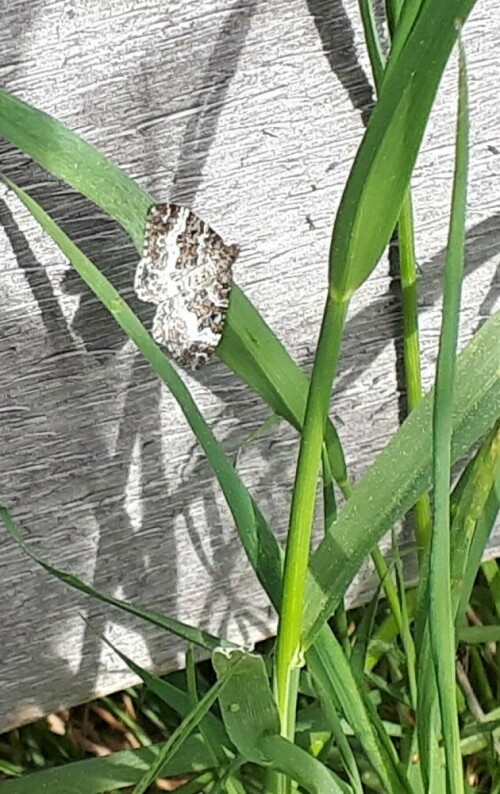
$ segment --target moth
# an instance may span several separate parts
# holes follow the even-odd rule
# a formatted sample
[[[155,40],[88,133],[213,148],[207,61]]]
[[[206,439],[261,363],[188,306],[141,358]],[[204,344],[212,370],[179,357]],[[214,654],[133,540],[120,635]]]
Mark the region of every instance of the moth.
[[[164,345],[176,362],[191,370],[197,370],[208,361],[222,338],[232,284],[232,267],[239,253],[238,245],[226,245],[218,234],[205,222],[187,208],[173,204],[162,203],[152,206],[147,216],[143,254],[136,269],[134,289],[140,299],[157,305],[151,333],[158,343]]]

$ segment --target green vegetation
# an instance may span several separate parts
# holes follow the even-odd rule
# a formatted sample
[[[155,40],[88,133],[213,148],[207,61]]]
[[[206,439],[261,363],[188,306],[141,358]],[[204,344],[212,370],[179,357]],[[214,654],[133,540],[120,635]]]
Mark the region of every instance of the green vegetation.
[[[70,585],[171,631],[211,655],[211,671],[201,673],[188,656],[187,674],[163,681],[120,654],[162,705],[179,716],[175,725],[160,723],[170,734],[166,741],[98,759],[79,761],[18,778],[14,762],[5,762],[1,771],[13,778],[0,785],[5,794],[38,792],[96,794],[132,787],[135,794],[143,793],[161,775],[185,777],[181,792],[350,793],[464,794],[471,791],[500,791],[498,748],[500,724],[498,626],[500,611],[499,571],[496,562],[480,563],[497,514],[500,495],[499,433],[500,419],[500,315],[492,316],[458,356],[457,336],[463,268],[468,148],[468,107],[465,56],[460,46],[455,171],[443,289],[441,334],[434,389],[421,394],[416,282],[410,179],[442,73],[474,0],[410,0],[388,3],[392,45],[387,63],[383,63],[369,0],[359,0],[378,98],[352,168],[333,226],[327,296],[310,384],[240,289],[234,287],[225,333],[216,354],[301,435],[286,545],[283,549],[171,363],[112,285],[26,191],[4,178],[133,342],[176,399],[216,475],[249,561],[279,615],[278,639],[261,653],[250,653],[194,627],[107,596],[34,555],[5,506],[0,515],[11,537],[47,571]],[[360,482],[351,485],[340,441],[328,417],[347,311],[353,295],[373,271],[397,226],[404,297],[405,367],[411,413]],[[0,134],[51,172],[93,201],[124,227],[140,250],[146,212],[154,200],[102,155],[55,120],[0,91]],[[405,592],[396,542],[390,567],[376,543],[415,507],[420,579],[415,590]],[[343,602],[348,585],[371,553],[385,598],[348,616],[353,629],[348,631]],[[318,480],[323,479],[324,537],[315,553],[309,554]],[[471,672],[469,677],[457,657],[458,641],[471,643]],[[456,486],[451,487],[451,467],[467,457]],[[481,625],[469,626],[466,617],[472,608]],[[337,489],[346,500],[337,512]],[[139,744],[149,741],[139,730]]]

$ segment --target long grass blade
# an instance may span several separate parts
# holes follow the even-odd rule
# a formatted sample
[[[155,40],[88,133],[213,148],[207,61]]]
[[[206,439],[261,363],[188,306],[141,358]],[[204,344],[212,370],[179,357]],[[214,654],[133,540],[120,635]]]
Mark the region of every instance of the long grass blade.
[[[235,659],[234,663],[229,665],[224,676],[220,678],[216,683],[203,697],[198,704],[176,729],[162,748],[152,765],[133,790],[132,794],[144,794],[147,790],[159,776],[163,768],[175,755],[183,745],[193,731],[205,717],[232,677],[239,663],[239,659]]]
[[[40,792],[55,794],[106,794],[111,791],[128,790],[141,779],[161,751],[163,744],[157,744],[135,750],[115,752],[106,757],[78,761],[24,776],[20,778],[0,783],[1,794],[32,794]],[[167,777],[174,777],[196,773],[210,769],[211,759],[200,735],[189,737],[162,769],[161,774]]]
[[[375,710],[371,707],[365,694],[355,679],[351,668],[335,637],[323,627],[320,641],[306,653],[308,668],[323,691],[327,693],[331,701],[339,705],[354,734],[363,747],[367,758],[374,772],[380,780],[386,794],[397,794],[402,791],[411,794],[404,772],[398,762],[395,750]]]
[[[450,407],[453,403],[461,292],[463,276],[464,260],[468,158],[468,104],[465,56],[461,45],[459,51],[459,96],[456,141],[456,158],[448,248],[445,266],[443,315],[437,363],[433,423],[433,462],[434,508],[429,571],[429,622],[431,646],[436,677],[445,752],[447,782],[450,794],[464,794],[464,784],[455,687],[455,638],[451,591],[450,534],[450,492],[452,420]]]
[[[49,564],[36,555],[25,541],[22,536],[8,509],[0,504],[0,518],[12,538],[30,558],[52,575],[77,590],[118,608],[124,611],[174,634],[188,642],[211,651],[220,646],[237,647],[233,644],[195,627],[164,615],[153,610],[146,609],[108,595],[89,585],[71,573],[63,571]]]

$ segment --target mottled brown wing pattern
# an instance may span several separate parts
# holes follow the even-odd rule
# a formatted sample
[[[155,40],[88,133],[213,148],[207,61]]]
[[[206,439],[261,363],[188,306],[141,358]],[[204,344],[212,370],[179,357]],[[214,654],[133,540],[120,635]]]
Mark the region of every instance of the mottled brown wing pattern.
[[[221,339],[228,307],[232,282],[232,266],[239,252],[238,246],[225,244],[219,235],[207,224],[188,209],[171,204],[156,204],[148,213],[143,254],[137,268],[135,279],[135,291],[140,299],[158,305],[151,332],[155,340],[164,345],[175,360],[187,369],[198,369],[210,358]]]

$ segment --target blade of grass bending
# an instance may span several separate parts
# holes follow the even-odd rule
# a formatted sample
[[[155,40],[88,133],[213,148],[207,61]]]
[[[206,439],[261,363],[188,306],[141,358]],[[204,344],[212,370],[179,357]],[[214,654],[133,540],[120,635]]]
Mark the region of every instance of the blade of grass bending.
[[[352,794],[352,789],[339,777],[325,765],[312,756],[302,748],[278,735],[262,737],[262,746],[271,767],[278,772],[286,775],[298,782],[302,790],[311,794]]]
[[[444,69],[457,36],[456,19],[464,21],[475,4],[475,0],[457,0],[453,4],[430,2],[424,3],[402,45],[400,43],[402,24],[409,14],[403,13],[384,75],[379,100],[374,109],[351,170],[335,221],[330,261],[330,294],[342,302],[347,301],[370,274],[380,257],[396,224],[435,95]]]
[[[173,733],[159,752],[157,757],[149,769],[133,790],[132,794],[144,794],[147,790],[160,775],[163,768],[179,750],[192,732],[207,715],[210,709],[221,694],[239,665],[240,661],[237,657],[234,662],[228,666],[224,676],[220,678],[212,688],[205,694],[196,707],[182,722]]]
[[[446,776],[450,794],[464,794],[464,782],[455,687],[455,644],[454,622],[451,595],[450,506],[451,450],[452,423],[450,407],[453,403],[461,292],[463,276],[464,260],[468,158],[468,105],[465,57],[461,44],[459,44],[459,92],[456,140],[456,157],[450,225],[444,279],[442,323],[436,369],[435,393],[433,419],[433,473],[434,495],[433,528],[431,539],[429,577],[429,622],[431,649],[435,671],[446,761]]]
[[[143,608],[102,593],[72,574],[61,570],[47,563],[34,553],[22,536],[8,509],[0,504],[0,518],[12,538],[32,560],[41,566],[49,573],[75,589],[136,616],[150,623],[166,630],[187,641],[211,651],[215,648],[225,644],[229,647],[238,647],[231,643],[202,630],[161,614],[155,611]]]
[[[99,206],[122,226],[132,239],[137,250],[141,251],[143,246],[145,215],[155,199],[95,148],[55,119],[0,89],[0,134],[50,172]],[[301,430],[307,397],[308,380],[244,294],[235,283],[233,289],[223,338],[216,351],[219,358],[264,399],[274,411]],[[326,440],[332,473],[341,490],[347,479],[346,468],[341,444],[333,424],[329,422]]]
[[[290,682],[294,667],[300,664],[302,613],[321,452],[334,376],[336,371],[345,319],[350,298],[374,268],[394,228],[409,181],[442,72],[457,36],[456,18],[467,15],[475,0],[459,0],[453,6],[425,3],[397,57],[390,60],[385,74],[380,98],[373,112],[346,185],[335,221],[330,252],[329,289],[311,379],[293,491],[283,577],[283,593],[278,632],[276,666],[277,694],[283,734],[287,735],[291,715],[295,710]]]
[[[91,145],[70,130],[62,123],[5,91],[0,88],[0,134],[42,166],[46,170],[91,200],[119,223],[131,237],[137,249],[142,250],[144,235],[144,219],[154,199],[123,171]]]
[[[222,339],[217,348],[218,357],[268,403],[277,414],[283,417],[301,433],[303,427],[309,380],[296,364],[278,339],[265,323],[249,300],[238,287],[233,286],[227,322]],[[343,494],[347,496],[350,487],[344,454],[338,434],[332,422],[328,419],[325,436],[325,442],[331,473]]]
[[[219,698],[222,718],[227,732],[236,748],[247,760],[262,765],[266,765],[266,758],[260,746],[261,738],[266,735],[278,734],[279,728],[279,720],[275,701],[271,689],[263,657],[243,650],[215,650],[212,655],[212,663],[219,680],[226,676],[228,668],[235,664],[235,660],[239,660],[239,665],[230,682]]]
[[[188,389],[168,359],[146,330],[134,313],[113,286],[38,204],[24,191],[3,176],[6,183],[20,199],[69,260],[75,269],[131,339],[173,395],[206,455],[218,480],[232,514],[247,555],[263,586],[275,606],[280,603],[281,577],[281,548],[266,523],[262,514],[239,477],[232,464],[201,414]]]
[[[45,769],[14,780],[0,782],[0,794],[28,794],[49,792],[55,794],[105,794],[123,789],[128,789],[139,781],[158,755],[163,745],[156,744],[145,748],[115,752],[108,756],[69,763],[58,767]],[[164,767],[161,772],[164,776],[173,777],[199,772],[210,768],[210,757],[203,743],[201,736],[191,736]]]
[[[70,258],[74,258],[78,256],[82,256],[76,247],[72,243],[68,248],[68,241],[63,239],[63,245],[65,246],[63,249],[66,254],[70,256]],[[52,231],[57,242],[59,242],[59,236],[56,232],[57,230],[54,223],[48,219],[48,220],[52,225],[48,231]],[[33,207],[34,203],[32,200],[29,200],[29,197],[25,197],[27,202],[29,201],[28,205],[30,209]],[[258,563],[259,559],[254,556],[254,564]],[[130,311],[122,301],[122,306],[125,306],[126,310]],[[117,293],[112,292],[113,297]],[[264,586],[268,585],[268,582],[266,581]],[[152,343],[155,348],[157,346]],[[38,216],[34,213],[36,218]],[[164,358],[162,354],[162,359]],[[139,337],[139,341],[141,341],[140,339]],[[45,227],[45,222],[44,225]],[[279,581],[278,584],[279,586]],[[149,341],[149,337],[148,338]]]

